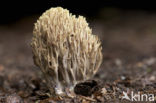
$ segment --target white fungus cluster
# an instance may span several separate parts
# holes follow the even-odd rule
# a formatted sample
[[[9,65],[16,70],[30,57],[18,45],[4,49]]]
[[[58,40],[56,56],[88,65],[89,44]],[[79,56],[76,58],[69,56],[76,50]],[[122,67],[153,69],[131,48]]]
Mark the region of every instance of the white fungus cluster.
[[[92,34],[92,30],[89,28],[85,18],[81,16],[78,17],[78,18],[73,15],[67,10],[60,7],[55,7],[57,8],[52,8],[48,10],[39,18],[35,24],[33,32],[33,36],[31,44],[33,52],[35,64],[40,68],[45,77],[48,87],[52,94],[57,94],[66,93],[66,89],[72,89],[75,85],[77,83],[91,78],[97,71],[102,61],[102,54],[101,50],[102,50],[101,44],[97,36]]]

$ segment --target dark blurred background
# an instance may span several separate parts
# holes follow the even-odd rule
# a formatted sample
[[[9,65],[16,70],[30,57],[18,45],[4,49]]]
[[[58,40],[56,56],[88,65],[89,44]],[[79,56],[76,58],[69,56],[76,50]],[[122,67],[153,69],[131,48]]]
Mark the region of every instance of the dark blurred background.
[[[12,1],[6,0],[0,3],[0,38],[1,36],[0,43],[5,41],[4,37],[10,38],[15,40],[14,44],[16,45],[16,41],[17,37],[21,37],[21,40],[30,40],[25,42],[28,43],[30,42],[32,34],[33,26],[39,16],[49,8],[54,7],[60,6],[67,9],[75,15],[81,15],[86,17],[90,27],[93,29],[93,33],[98,35],[101,38],[104,48],[103,50],[107,53],[113,53],[110,55],[114,55],[115,50],[118,54],[123,56],[123,51],[125,54],[125,59],[134,57],[136,59],[133,55],[135,54],[141,56],[138,58],[146,57],[146,55],[155,55],[155,48],[156,20],[155,21],[156,15],[156,9],[155,2],[151,0],[150,1],[122,0],[34,0],[28,1],[30,0]],[[28,38],[24,38],[25,35]],[[19,34],[21,36],[16,36]]]
[[[89,26],[93,29],[93,33],[99,36],[102,42],[106,56],[108,55],[107,52],[112,54],[110,55],[116,55],[116,57],[123,57],[123,54],[125,54],[125,59],[131,58],[136,59],[144,58],[144,57],[156,55],[155,53],[156,51],[155,43],[156,37],[156,9],[155,2],[151,0],[150,1],[122,0],[30,0],[32,1],[27,0],[23,0],[19,1],[16,0],[12,1],[6,0],[0,3],[0,41],[1,45],[7,45],[4,43],[7,43],[5,38],[10,38],[10,41],[13,40],[13,43],[8,45],[13,47],[13,44],[16,45],[17,39],[21,38],[21,46],[24,45],[29,48],[27,52],[31,53],[30,45],[27,44],[30,42],[32,36],[33,26],[39,16],[49,8],[54,7],[60,6],[69,10],[72,14],[85,16]],[[17,47],[21,47],[18,44]]]
[[[146,1],[148,0],[143,1],[129,0],[45,0],[25,0],[17,1],[5,0],[5,2],[3,1],[0,2],[0,22],[1,24],[5,24],[10,23],[16,21],[21,18],[28,16],[37,14],[40,15],[46,10],[50,8],[51,7],[61,6],[65,8],[68,8],[71,12],[75,14],[79,14],[90,17],[91,18],[97,16],[101,9],[106,8],[116,8],[124,10],[142,10],[154,12],[156,11],[156,7],[154,1]]]
[[[87,21],[92,29],[93,33],[97,35],[102,43],[103,62],[98,72],[95,77],[101,80],[105,83],[110,81],[114,83],[114,80],[118,81],[119,78],[125,78],[124,84],[127,83],[124,88],[126,89],[128,85],[132,86],[135,90],[139,90],[138,87],[142,90],[147,90],[142,88],[148,83],[155,83],[150,85],[154,88],[149,90],[154,91],[156,86],[156,6],[154,0],[148,0],[144,1],[138,0],[37,0],[23,0],[19,1],[13,0],[6,0],[2,2],[1,0],[0,5],[0,90],[6,87],[6,90],[14,90],[18,92],[16,93],[21,93],[22,87],[24,91],[23,93],[27,99],[33,99],[32,95],[38,87],[34,88],[30,82],[30,78],[36,81],[40,77],[38,73],[39,73],[40,69],[34,65],[32,51],[30,44],[31,43],[33,28],[34,24],[39,17],[46,10],[52,7],[60,6],[69,10],[72,14],[85,16]],[[27,97],[27,91],[34,91],[30,94],[28,93],[29,96]],[[39,88],[45,87],[43,84]],[[32,86],[27,87],[29,83]],[[129,83],[137,83],[132,85]],[[0,98],[2,97],[0,91]],[[130,82],[129,80],[135,80]],[[33,89],[29,90],[29,87]],[[24,102],[27,103],[32,103],[30,102]],[[149,85],[146,87],[149,88]]]

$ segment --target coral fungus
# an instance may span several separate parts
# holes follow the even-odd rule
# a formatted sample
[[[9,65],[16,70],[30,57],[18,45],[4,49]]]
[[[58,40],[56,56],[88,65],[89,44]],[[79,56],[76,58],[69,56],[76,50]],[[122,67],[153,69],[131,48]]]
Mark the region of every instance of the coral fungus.
[[[48,10],[39,18],[35,24],[33,32],[33,36],[31,44],[33,52],[35,64],[40,68],[42,72],[45,77],[47,84],[51,93],[56,95],[67,94],[66,89],[72,90],[76,83],[89,79],[94,76],[94,75],[97,71],[102,61],[102,54],[101,49],[102,51],[101,43],[98,38],[97,36],[92,34],[92,30],[90,29],[86,20],[83,16],[75,17],[75,15],[73,15],[67,10],[60,7],[55,7],[57,8],[52,8]]]

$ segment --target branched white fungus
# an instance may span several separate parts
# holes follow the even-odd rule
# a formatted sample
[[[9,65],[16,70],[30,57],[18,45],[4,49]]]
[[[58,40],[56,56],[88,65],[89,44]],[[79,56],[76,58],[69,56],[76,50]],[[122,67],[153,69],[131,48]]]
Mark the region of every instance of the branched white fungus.
[[[40,68],[44,75],[48,86],[52,94],[56,94],[60,95],[63,93],[67,93],[65,89],[72,89],[75,85],[77,83],[91,78],[97,71],[102,61],[102,54],[101,49],[102,51],[101,43],[98,38],[97,36],[92,34],[92,30],[89,28],[85,18],[81,16],[77,18],[73,15],[67,10],[60,7],[56,7],[58,8],[52,8],[46,11],[37,21],[34,26],[32,42],[31,44],[34,56],[34,61],[36,65]]]

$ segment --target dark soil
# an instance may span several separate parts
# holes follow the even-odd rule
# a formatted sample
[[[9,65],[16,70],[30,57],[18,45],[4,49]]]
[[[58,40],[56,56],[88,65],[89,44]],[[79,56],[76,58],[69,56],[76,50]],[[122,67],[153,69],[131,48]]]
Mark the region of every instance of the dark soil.
[[[33,24],[36,20],[37,16],[26,18],[19,21],[13,24],[5,25],[0,25],[0,103],[65,103],[98,103],[102,102],[109,103],[127,103],[133,101],[122,99],[123,93],[124,92],[130,96],[132,91],[136,93],[140,92],[142,94],[155,94],[155,102],[156,100],[156,19],[156,14],[138,11],[136,12],[131,11],[125,12],[126,11],[113,10],[114,15],[110,15],[111,13],[106,12],[99,14],[100,16],[95,19],[89,21],[94,33],[98,35],[102,41],[103,51],[103,62],[98,72],[95,76],[90,82],[86,81],[76,86],[75,89],[77,96],[73,98],[65,97],[50,97],[45,81],[41,74],[40,69],[35,66],[33,62],[30,44],[32,35]],[[150,101],[145,101],[142,103],[149,102]]]

